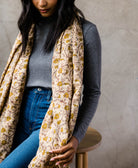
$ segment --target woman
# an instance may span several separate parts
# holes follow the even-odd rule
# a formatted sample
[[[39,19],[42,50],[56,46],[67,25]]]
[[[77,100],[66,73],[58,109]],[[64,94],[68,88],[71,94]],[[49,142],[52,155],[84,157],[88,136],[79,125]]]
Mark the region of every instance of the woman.
[[[76,17],[78,21],[82,26],[84,41],[84,53],[83,90],[83,97],[81,105],[79,106],[78,115],[76,122],[75,128],[71,138],[67,144],[57,149],[51,151],[54,157],[50,161],[55,161],[55,165],[62,165],[67,166],[73,161],[74,155],[80,142],[84,136],[93,116],[95,112],[97,107],[100,94],[101,66],[101,43],[100,39],[96,25],[86,20],[85,19],[82,13],[74,4],[74,0],[21,0],[23,8],[21,15],[18,22],[19,29],[22,35],[22,53],[26,51],[28,37],[29,33],[32,23],[35,23],[35,28],[34,43],[29,62],[28,69],[26,84],[21,107],[20,112],[20,116],[16,131],[14,137],[12,148],[9,155],[0,163],[0,168],[13,168],[17,167],[22,168],[27,168],[30,162],[35,155],[39,146],[39,134],[41,125],[49,107],[52,100],[52,91],[51,70],[52,58],[56,42],[64,31],[70,26]],[[1,129],[1,132],[4,132],[4,129]]]

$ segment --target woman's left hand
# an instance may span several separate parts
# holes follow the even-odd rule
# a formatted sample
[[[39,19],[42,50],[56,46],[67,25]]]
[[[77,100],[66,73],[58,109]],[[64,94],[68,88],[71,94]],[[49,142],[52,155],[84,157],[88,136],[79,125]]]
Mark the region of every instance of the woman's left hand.
[[[68,166],[73,160],[75,152],[76,153],[79,143],[79,142],[76,137],[72,136],[69,142],[65,145],[58,149],[55,149],[50,152],[56,154],[61,154],[50,159],[50,161],[56,161],[57,159],[56,165],[60,164],[64,166],[62,167],[64,167]]]

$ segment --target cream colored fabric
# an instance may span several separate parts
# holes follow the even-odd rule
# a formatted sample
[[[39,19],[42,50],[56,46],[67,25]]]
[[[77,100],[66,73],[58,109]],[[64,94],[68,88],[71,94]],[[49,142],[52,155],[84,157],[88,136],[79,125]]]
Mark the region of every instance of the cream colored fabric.
[[[75,126],[78,110],[82,88],[83,76],[84,53],[83,42],[83,38],[82,29],[76,18],[72,25],[67,28],[61,35],[59,39],[55,45],[54,52],[52,60],[52,99],[51,103],[42,123],[39,136],[39,147],[37,151],[36,155],[32,160],[28,166],[28,168],[57,168],[62,166],[55,166],[55,162],[51,162],[50,158],[54,156],[54,154],[49,153],[50,150],[59,148],[67,143],[70,139],[72,135]],[[1,77],[0,86],[0,163],[10,152],[10,151],[17,124],[19,117],[20,108],[24,91],[26,81],[27,73],[27,68],[29,60],[30,55],[32,50],[34,33],[34,24],[33,24],[30,31],[26,50],[24,54],[21,54],[22,40],[21,34],[19,33],[11,51],[7,64]]]

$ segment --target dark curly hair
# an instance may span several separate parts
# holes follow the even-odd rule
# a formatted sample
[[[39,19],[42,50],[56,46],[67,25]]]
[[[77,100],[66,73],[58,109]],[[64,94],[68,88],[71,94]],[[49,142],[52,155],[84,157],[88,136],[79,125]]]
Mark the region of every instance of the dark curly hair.
[[[54,14],[56,17],[56,19],[53,26],[50,30],[46,40],[45,43],[44,48],[46,52],[50,52],[54,46],[56,42],[56,41],[60,36],[63,31],[71,24],[75,17],[76,18],[77,18],[80,23],[80,18],[85,18],[81,10],[76,7],[74,3],[75,3],[75,0],[58,0],[57,3],[57,8]],[[32,23],[36,23],[39,22],[40,18],[42,17],[38,11],[34,6],[32,2],[32,0],[21,0],[22,6],[22,11],[18,21],[18,27],[22,35],[22,39],[23,43],[22,48],[22,52],[25,52],[26,47],[28,38],[28,34],[31,27]]]

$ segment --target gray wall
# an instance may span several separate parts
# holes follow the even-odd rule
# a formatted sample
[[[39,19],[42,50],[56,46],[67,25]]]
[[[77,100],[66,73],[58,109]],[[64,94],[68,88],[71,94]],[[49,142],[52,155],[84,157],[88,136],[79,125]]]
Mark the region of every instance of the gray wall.
[[[100,34],[102,43],[102,93],[97,111],[90,125],[100,131],[103,138],[101,146],[96,150],[89,152],[89,168],[138,168],[138,122],[135,121],[138,119],[138,51],[138,0],[86,0],[77,0],[76,4],[82,9],[87,19],[96,24]],[[0,74],[1,74],[6,63],[13,43],[18,32],[16,22],[20,12],[20,2],[17,0],[7,0],[1,0],[0,7]],[[70,165],[74,168],[74,162]]]

